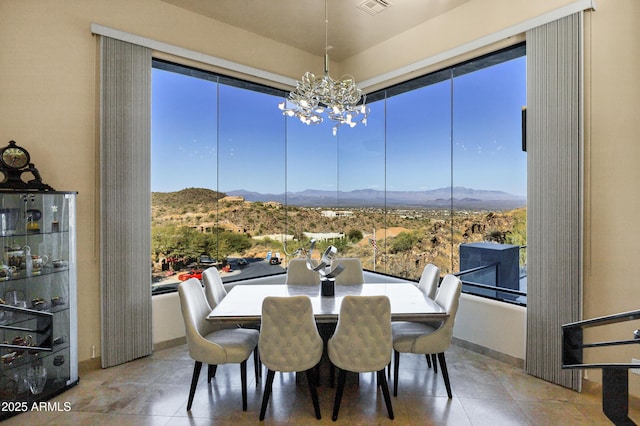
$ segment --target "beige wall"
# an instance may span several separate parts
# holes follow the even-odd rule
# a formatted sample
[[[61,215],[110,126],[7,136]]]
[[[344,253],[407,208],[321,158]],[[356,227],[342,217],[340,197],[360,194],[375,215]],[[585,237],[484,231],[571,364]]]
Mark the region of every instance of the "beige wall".
[[[585,59],[587,64],[585,78],[586,100],[585,219],[584,317],[588,318],[640,309],[640,287],[638,279],[638,268],[640,257],[640,223],[637,218],[640,207],[640,168],[638,164],[640,157],[640,121],[636,116],[636,107],[640,94],[640,54],[640,27],[638,23],[640,4],[637,0],[598,0],[598,11],[588,14],[586,21]],[[596,350],[590,351],[587,361],[631,362],[631,358],[640,358],[637,344],[618,349],[613,356],[607,357],[607,351]],[[607,326],[599,332],[587,335],[595,341],[632,338],[633,330],[640,328],[637,321],[620,326]],[[640,376],[631,374],[629,379],[631,392],[640,396]],[[599,379],[601,373],[595,369],[588,375]]]
[[[0,0],[0,133],[5,140],[1,145],[13,138],[28,149],[45,182],[57,189],[78,191],[79,358],[83,360],[90,358],[93,344],[100,350],[100,308],[98,234],[99,226],[97,140],[97,117],[96,40],[90,33],[91,22],[205,53],[296,79],[308,68],[317,66],[319,58],[176,8],[158,0]],[[587,40],[586,179],[584,295],[585,318],[639,308],[638,286],[633,269],[640,253],[637,213],[640,207],[639,169],[636,163],[640,155],[640,121],[635,116],[635,107],[640,95],[640,56],[636,54],[640,45],[640,30],[636,20],[640,13],[640,3],[636,0],[598,0],[598,10],[587,15]],[[337,65],[338,71],[348,71],[360,80],[388,72],[501,30],[571,2],[567,0],[472,0],[449,13]],[[631,385],[635,394],[640,394],[639,376],[631,376]],[[617,352],[626,359],[632,355],[631,349]]]

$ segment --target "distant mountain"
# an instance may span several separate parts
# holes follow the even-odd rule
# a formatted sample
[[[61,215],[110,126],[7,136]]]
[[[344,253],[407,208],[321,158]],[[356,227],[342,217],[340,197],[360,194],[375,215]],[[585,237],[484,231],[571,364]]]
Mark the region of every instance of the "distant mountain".
[[[450,188],[442,188],[424,191],[383,191],[368,189],[349,191],[338,191],[306,190],[298,192],[294,192],[275,194],[265,194],[241,190],[228,191],[226,195],[243,196],[247,201],[260,202],[274,201],[302,207],[330,207],[334,206],[347,207],[381,207],[385,206],[399,208],[441,208],[450,207],[452,198],[456,208],[463,209],[489,209],[496,210],[511,209],[526,206],[526,197],[518,196],[501,191],[479,190],[462,187],[453,187],[453,195]]]

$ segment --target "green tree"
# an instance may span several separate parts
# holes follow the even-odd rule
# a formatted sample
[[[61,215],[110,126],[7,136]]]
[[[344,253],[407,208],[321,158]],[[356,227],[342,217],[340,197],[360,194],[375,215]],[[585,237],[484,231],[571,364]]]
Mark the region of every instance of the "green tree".
[[[152,228],[152,252],[157,256],[195,258],[202,253],[206,245],[205,241],[202,237],[203,234],[190,227],[170,225],[157,225]]]
[[[356,229],[352,229],[347,233],[347,237],[349,241],[353,242],[357,242],[363,239],[363,235],[362,231]]]
[[[409,232],[403,232],[399,233],[396,237],[392,239],[390,249],[390,253],[395,254],[402,252],[410,251],[419,241],[419,237],[417,231],[411,231]]]
[[[227,231],[219,232],[218,245],[217,249],[218,251],[218,258],[225,258],[234,253],[241,253],[251,247],[252,243],[250,238],[244,234],[240,234]]]

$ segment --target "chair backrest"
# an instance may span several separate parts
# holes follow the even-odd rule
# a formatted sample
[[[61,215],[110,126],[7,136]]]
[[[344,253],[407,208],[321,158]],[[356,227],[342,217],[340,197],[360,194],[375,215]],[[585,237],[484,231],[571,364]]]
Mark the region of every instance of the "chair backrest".
[[[416,353],[441,353],[448,349],[452,340],[454,324],[458,309],[462,286],[461,280],[457,277],[451,274],[447,274],[443,279],[437,294],[435,301],[448,312],[449,316],[442,323],[438,329],[431,333],[416,339],[414,346],[419,349]],[[429,352],[427,352],[421,347],[421,343],[428,344]]]
[[[306,258],[297,258],[289,261],[287,269],[286,284],[313,285],[320,284],[320,276],[318,272],[307,269]],[[315,259],[311,259],[311,263],[315,268],[319,262]]]
[[[429,263],[425,267],[421,276],[420,280],[418,284],[418,288],[427,296],[432,299],[435,299],[439,281],[440,277],[440,269],[436,265]]]
[[[352,284],[364,284],[364,278],[362,266],[360,259],[356,258],[337,258],[332,260],[332,267],[337,264],[341,264],[344,266],[344,270],[335,278],[335,283],[339,285]]]
[[[261,362],[271,370],[284,372],[305,371],[315,366],[320,361],[323,351],[323,342],[318,332],[314,317],[310,298],[305,295],[285,297],[265,297],[262,306],[262,318],[258,344]]]
[[[337,325],[335,331],[328,344],[328,354],[333,364],[344,370],[358,372],[378,371],[383,369],[390,363],[392,348],[392,337],[390,303],[388,296],[358,296],[346,295],[342,301]]]
[[[218,305],[227,294],[217,268],[211,267],[202,272],[202,276],[206,298],[210,308],[213,309]]]
[[[179,284],[178,290],[182,314],[184,321],[186,336],[190,355],[194,360],[199,361],[210,359],[213,354],[209,352],[219,352],[220,359],[225,359],[224,350],[218,345],[206,340],[203,336],[219,329],[212,323],[206,320],[206,316],[210,313],[210,308],[206,300],[205,295],[199,280],[195,278],[191,278]]]

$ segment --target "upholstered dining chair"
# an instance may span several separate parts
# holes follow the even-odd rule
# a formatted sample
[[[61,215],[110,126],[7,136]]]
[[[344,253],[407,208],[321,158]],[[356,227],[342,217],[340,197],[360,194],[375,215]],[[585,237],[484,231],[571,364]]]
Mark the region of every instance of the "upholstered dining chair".
[[[394,396],[397,396],[399,363],[400,353],[431,354],[437,354],[448,396],[451,400],[452,394],[444,352],[449,348],[453,334],[453,330],[455,319],[457,313],[462,286],[461,280],[453,275],[449,274],[444,277],[439,289],[435,301],[450,314],[444,321],[437,325],[409,322],[392,323],[393,335],[394,363]],[[434,370],[437,373],[434,356]]]
[[[202,276],[207,301],[211,309],[215,308],[227,294],[227,292],[224,286],[218,270],[214,267],[210,267],[203,271]]]
[[[418,289],[426,296],[433,300],[435,299],[440,281],[440,268],[431,263],[428,263],[423,270],[421,277],[418,283]],[[436,354],[424,354],[427,362],[428,368],[432,368],[432,361],[433,359],[434,370],[437,374]],[[441,320],[428,323],[436,328],[441,322]]]
[[[424,268],[420,279],[418,284],[418,288],[428,297],[435,300],[436,293],[438,289],[438,285],[440,280],[440,269],[435,265],[429,262]]]
[[[206,316],[210,313],[210,308],[207,302],[199,280],[194,277],[179,284],[178,290],[182,313],[184,321],[189,354],[195,362],[187,407],[187,411],[190,411],[203,362],[214,367],[212,376],[211,369],[207,381],[215,374],[215,366],[222,364],[239,363],[241,370],[243,411],[247,410],[247,394],[246,361],[258,344],[259,334],[257,330],[238,328],[222,328],[206,320]]]
[[[334,265],[341,264],[344,266],[344,270],[340,274],[335,277],[335,285],[356,284],[364,284],[364,278],[362,265],[360,259],[356,258],[336,258],[332,260],[332,270]]]
[[[333,365],[339,368],[338,383],[334,403],[332,420],[337,420],[339,410],[346,379],[346,372],[377,372],[377,384],[381,387],[390,419],[394,419],[392,406],[384,370],[390,361],[392,349],[392,340],[390,302],[388,296],[353,296],[349,295],[344,297],[340,309],[337,326],[334,335],[328,340],[328,355]]]
[[[420,279],[417,285],[418,289],[427,297],[434,300],[438,289],[438,285],[440,281],[440,268],[429,262],[424,268]],[[426,361],[429,369],[432,367],[432,359],[435,366],[434,372],[437,372],[436,355],[434,354],[425,354]],[[428,323],[429,324],[434,327],[438,327],[442,321],[433,321]],[[391,373],[391,365],[389,365],[389,376]],[[393,325],[397,328],[398,326],[395,321]],[[395,383],[394,384],[394,389],[397,389]],[[403,326],[407,328],[407,325]]]
[[[202,279],[204,286],[204,291],[210,310],[214,309],[224,298],[227,294],[227,293],[217,268],[211,267],[202,272]],[[259,377],[261,372],[258,352],[257,348],[254,352],[254,363],[256,375]],[[208,365],[208,381],[210,382],[211,378],[215,377],[217,367],[214,365]],[[238,324],[224,324],[218,328],[237,328]],[[260,327],[246,327],[257,329]]]
[[[320,285],[320,276],[318,272],[311,270],[307,268],[307,258],[297,258],[289,261],[287,269],[286,280],[286,284],[313,285]],[[319,262],[315,259],[311,259],[311,263],[315,268]]]
[[[275,372],[306,372],[307,380],[317,419],[321,419],[321,415],[316,387],[315,366],[320,362],[323,352],[323,342],[318,332],[313,313],[311,301],[307,295],[284,297],[265,297],[262,306],[262,319],[258,345],[262,363],[268,368],[259,420],[264,420],[266,410],[272,390],[272,385]]]

